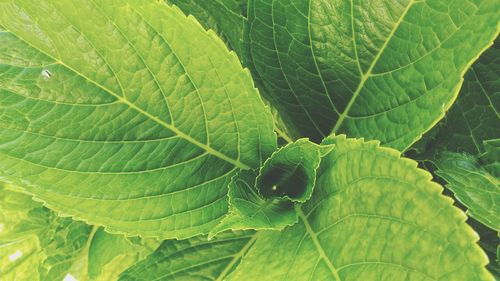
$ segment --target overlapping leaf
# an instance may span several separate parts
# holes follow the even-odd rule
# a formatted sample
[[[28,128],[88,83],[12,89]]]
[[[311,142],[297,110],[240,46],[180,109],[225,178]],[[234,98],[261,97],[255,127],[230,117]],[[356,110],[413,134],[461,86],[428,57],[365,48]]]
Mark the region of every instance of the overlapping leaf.
[[[228,280],[330,280],[344,281],[365,280],[494,280],[484,267],[489,262],[477,244],[478,236],[465,222],[466,215],[452,205],[452,200],[441,195],[442,187],[430,181],[432,176],[416,167],[416,162],[401,157],[398,151],[379,147],[378,143],[344,138],[340,136],[327,139],[328,144],[335,143],[335,149],[323,159],[313,197],[300,208],[300,223],[281,232],[258,232],[255,243],[243,259],[239,267],[229,276]]]
[[[483,142],[490,141],[489,148],[490,153],[494,148],[495,139],[500,139],[500,39],[497,39],[494,45],[486,51],[470,69],[465,76],[463,85],[457,100],[447,114],[445,119],[430,132],[430,136],[424,138],[418,144],[417,148],[420,152],[427,153],[433,153],[447,151],[454,152],[467,153],[472,155],[479,156],[486,152],[486,148]],[[498,155],[492,155],[488,161],[494,162],[493,158],[494,156],[498,162],[500,159]]]
[[[469,215],[485,225],[481,226],[478,222],[471,224],[484,240],[483,233],[493,233],[487,243],[482,242],[481,246],[489,253],[496,251],[499,241],[496,234],[500,225],[498,219],[500,212],[498,205],[500,193],[499,179],[500,171],[500,155],[499,150],[500,130],[499,126],[500,122],[499,108],[500,104],[500,54],[499,39],[497,38],[494,45],[486,51],[470,69],[464,77],[464,83],[456,102],[447,114],[446,118],[418,143],[414,147],[419,159],[432,162],[436,165],[430,169],[446,182],[446,187],[452,191],[454,196],[465,206]],[[498,274],[498,266],[495,255],[490,254],[491,263],[489,267],[494,274]],[[484,230],[488,227],[497,230]]]
[[[62,280],[68,275],[81,281],[90,280],[110,280],[114,279],[129,266],[155,249],[160,242],[155,241],[139,240],[133,242],[123,236],[109,234],[100,229],[66,218],[61,218],[40,204],[33,201],[29,196],[0,187],[0,224],[2,228],[0,232],[0,280],[7,280],[31,281],[36,280]],[[105,270],[110,264],[112,268]]]
[[[243,35],[243,30],[246,19],[246,1],[242,0],[213,0],[209,1],[183,0],[166,0],[166,2],[177,5],[185,14],[192,15],[198,19],[206,29],[211,29],[215,31],[225,40],[227,40],[228,44],[237,54],[241,54],[241,47]]]
[[[388,146],[404,150],[441,119],[456,97],[465,71],[484,49],[491,43],[498,33],[500,26],[498,1],[493,0],[471,1],[467,0],[453,1],[430,0],[426,1],[409,0],[401,1],[342,1],[320,0],[295,1],[289,0],[250,0],[248,8],[250,54],[258,74],[273,91],[266,92],[270,101],[278,108],[289,126],[294,126],[304,135],[318,141],[331,133],[346,133],[351,136],[380,140]]]
[[[114,231],[160,237],[186,237],[208,232],[227,211],[226,193],[229,181],[238,169],[257,168],[276,148],[271,115],[262,102],[248,72],[242,69],[237,59],[212,32],[207,32],[191,17],[186,18],[177,8],[153,1],[33,1],[4,1],[0,2],[0,178],[21,186],[56,210],[99,225],[104,225]]]
[[[436,174],[441,177],[448,183],[447,188],[452,190],[458,200],[468,208],[468,214],[477,220],[491,228],[500,231],[500,180],[490,174],[480,166],[473,157],[462,154],[448,152],[443,154],[434,161],[437,167]]]

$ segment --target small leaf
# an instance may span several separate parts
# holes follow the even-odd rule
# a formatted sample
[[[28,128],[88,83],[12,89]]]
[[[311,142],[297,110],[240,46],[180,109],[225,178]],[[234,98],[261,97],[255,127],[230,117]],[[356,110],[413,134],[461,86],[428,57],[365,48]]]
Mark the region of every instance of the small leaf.
[[[477,220],[491,228],[500,231],[500,181],[486,171],[479,165],[474,157],[461,154],[448,152],[441,155],[433,162],[437,167],[436,174],[441,177],[448,183],[446,187],[452,191],[457,199],[468,208],[467,213]]]
[[[279,197],[289,198],[292,202],[299,202],[303,203],[309,199],[312,193],[316,179],[316,171],[320,164],[321,158],[333,149],[332,145],[323,146],[315,144],[306,139],[300,139],[295,142],[289,144],[275,152],[264,164],[261,168],[255,184],[257,189],[262,196],[266,198]]]
[[[452,204],[452,200],[442,195],[442,187],[431,181],[431,175],[417,168],[417,162],[400,157],[400,152],[379,146],[378,142],[373,141],[367,142],[338,136],[326,139],[325,144],[335,144],[335,149],[324,158],[318,173],[318,178],[312,198],[297,209],[300,222],[280,232],[272,231],[258,231],[256,241],[235,271],[229,276],[227,280],[285,280],[289,281],[316,280],[354,281],[361,280],[429,280],[470,281],[495,280],[485,268],[488,258],[476,243],[478,236],[465,222],[466,215]]]
[[[229,191],[228,196],[230,205],[228,214],[210,233],[209,238],[213,237],[219,233],[228,230],[236,230],[255,229],[260,230],[264,229],[273,230],[280,230],[287,226],[295,224],[298,219],[293,202],[286,198],[263,198],[259,193],[255,185],[256,173],[251,171],[243,171],[234,176],[229,186]]]
[[[88,274],[90,280],[114,280],[127,267],[144,258],[152,252],[159,246],[160,242],[153,239],[127,238],[121,235],[116,235],[105,232],[101,227],[94,235],[88,250]]]
[[[241,47],[243,34],[243,30],[246,19],[246,1],[238,0],[214,0],[208,1],[186,0],[167,0],[166,2],[177,6],[187,15],[193,15],[202,24],[205,29],[211,29],[217,32],[219,36],[228,41],[229,45],[237,54],[241,54]]]
[[[15,192],[6,192],[5,187],[0,184],[0,274],[1,280],[7,280],[34,281],[39,280],[39,274],[37,270],[37,265],[46,257],[40,249],[39,241],[36,234],[43,232],[46,226],[46,219],[43,213],[36,211],[41,207],[28,196]]]
[[[287,226],[295,224],[298,218],[294,208],[294,203],[303,203],[309,199],[313,191],[316,178],[316,171],[320,164],[321,158],[333,149],[333,145],[318,145],[311,142],[307,139],[300,139],[279,149],[265,162],[258,175],[252,171],[244,171],[235,176],[230,183],[228,195],[230,206],[228,215],[210,232],[210,238],[225,230],[243,230],[247,229],[264,230],[280,230]]]

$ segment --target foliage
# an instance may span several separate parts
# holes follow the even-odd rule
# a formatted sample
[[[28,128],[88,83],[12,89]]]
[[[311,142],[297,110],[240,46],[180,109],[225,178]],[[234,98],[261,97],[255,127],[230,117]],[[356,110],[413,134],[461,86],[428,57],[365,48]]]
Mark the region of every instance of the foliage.
[[[0,183],[0,280],[145,280],[494,280],[499,276],[500,186],[500,44],[500,6],[496,0],[377,0],[373,1],[307,0],[189,0],[141,1],[0,0]]]

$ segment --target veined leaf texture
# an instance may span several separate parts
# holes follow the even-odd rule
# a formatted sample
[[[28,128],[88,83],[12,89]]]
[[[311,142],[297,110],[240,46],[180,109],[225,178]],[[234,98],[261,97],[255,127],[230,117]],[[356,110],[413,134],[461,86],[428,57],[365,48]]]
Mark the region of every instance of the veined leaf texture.
[[[383,144],[401,150],[406,149],[442,118],[455,99],[461,86],[463,73],[477,57],[480,52],[486,49],[497,35],[500,26],[498,1],[476,1],[406,0],[402,1],[318,0],[297,1],[291,0],[249,0],[248,17],[250,27],[248,31],[248,52],[259,75],[272,90],[264,92],[273,105],[277,107],[289,126],[294,127],[304,136],[319,140],[332,133],[345,133],[349,136],[380,140]]]
[[[324,144],[335,144],[335,148],[322,161],[314,194],[311,199],[297,209],[299,219],[298,223],[281,231],[259,231],[250,236],[246,234],[226,233],[211,240],[201,237],[180,241],[165,242],[155,253],[123,274],[122,280],[146,281],[156,276],[168,276],[168,280],[204,280],[207,275],[213,280],[322,280],[345,281],[372,280],[450,280],[494,280],[493,276],[483,267],[489,261],[477,244],[478,236],[466,222],[466,215],[453,205],[453,200],[441,194],[442,188],[439,184],[432,182],[430,174],[418,168],[416,162],[400,156],[399,152],[393,149],[380,147],[378,142],[347,138],[343,135],[328,138]],[[235,260],[240,265],[232,270],[227,270]]]
[[[257,168],[276,148],[276,138],[273,129],[272,116],[261,100],[248,72],[242,68],[237,58],[213,32],[207,32],[191,17],[187,17],[177,8],[153,1],[81,1],[0,1],[1,92],[0,109],[0,178],[21,186],[56,210],[118,232],[165,238],[180,238],[208,232],[227,211],[226,192],[230,179],[238,169]]]
[[[380,148],[378,142],[348,139],[344,135],[326,139],[326,144],[335,144],[335,148],[322,162],[313,197],[298,209],[299,223],[280,232],[271,231],[258,233],[255,243],[236,270],[231,274],[228,280],[333,280],[337,281],[382,280],[495,280],[484,267],[488,260],[476,243],[478,235],[465,223],[466,215],[453,205],[450,198],[441,195],[442,187],[432,182],[430,174],[417,168],[417,163],[407,158],[401,158],[399,152],[388,148]]]
[[[156,0],[40,0],[0,0],[0,247],[0,280],[66,280],[75,277],[78,281],[225,280],[333,280],[492,281],[499,271],[498,196],[500,167],[499,64],[498,44],[493,44],[500,31],[500,3],[496,0]],[[417,162],[401,156],[414,155],[431,174],[417,167]],[[449,109],[444,121],[436,125]]]

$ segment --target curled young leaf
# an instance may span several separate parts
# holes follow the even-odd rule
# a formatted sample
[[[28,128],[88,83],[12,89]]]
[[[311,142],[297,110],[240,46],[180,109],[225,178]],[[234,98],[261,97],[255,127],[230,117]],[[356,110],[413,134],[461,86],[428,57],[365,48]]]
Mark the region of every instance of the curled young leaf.
[[[250,171],[242,171],[233,177],[229,185],[228,199],[229,203],[229,211],[219,224],[212,229],[208,237],[211,238],[220,233],[227,230],[239,230],[252,229],[261,230],[265,229],[270,230],[280,230],[287,226],[295,224],[298,219],[297,215],[294,209],[294,204],[290,199],[278,197],[272,198],[263,198],[259,193],[255,185],[256,172]]]
[[[243,171],[234,176],[229,186],[229,213],[210,233],[210,237],[228,229],[237,230],[250,229],[265,230],[280,230],[297,222],[297,214],[294,208],[296,204],[306,202],[310,197],[314,188],[316,177],[316,173],[322,157],[332,150],[333,145],[318,145],[311,142],[307,139],[300,139],[281,148],[268,159],[261,168],[258,175],[253,171]]]
[[[260,194],[265,198],[280,197],[284,197],[289,199],[294,202],[299,202],[303,203],[309,199],[312,193],[316,179],[316,171],[320,164],[321,158],[333,149],[333,145],[318,145],[309,141],[308,139],[300,139],[295,142],[289,144],[276,151],[264,164],[260,169],[255,185]]]

